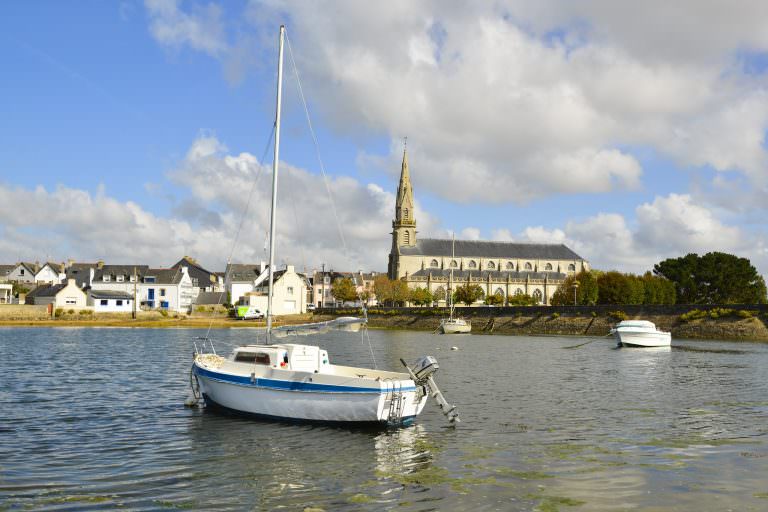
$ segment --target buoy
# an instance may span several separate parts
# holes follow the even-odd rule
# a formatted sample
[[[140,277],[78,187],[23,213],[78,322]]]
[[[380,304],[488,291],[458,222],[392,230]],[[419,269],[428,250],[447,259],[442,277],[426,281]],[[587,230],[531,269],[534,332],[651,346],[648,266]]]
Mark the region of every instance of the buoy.
[[[460,349],[456,346],[452,346],[451,348],[452,349],[450,350],[457,351]]]
[[[189,397],[185,400],[184,405],[187,407],[194,407],[198,405],[198,400],[193,397]]]

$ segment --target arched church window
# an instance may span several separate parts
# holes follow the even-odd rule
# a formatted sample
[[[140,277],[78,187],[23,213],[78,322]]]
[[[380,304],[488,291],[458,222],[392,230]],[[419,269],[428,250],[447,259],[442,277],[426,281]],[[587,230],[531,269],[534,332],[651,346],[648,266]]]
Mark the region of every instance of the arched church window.
[[[435,268],[439,266],[439,264],[438,260],[434,259],[433,259],[430,264],[430,266]]]
[[[495,295],[499,295],[503,297],[504,295],[504,290],[500,287],[496,289],[495,294]]]
[[[509,270],[514,270],[514,264],[511,262],[507,262],[506,265],[506,269]]]
[[[545,270],[549,271],[553,270],[553,268],[551,264],[549,263],[548,262],[545,266]]]
[[[543,298],[541,290],[538,289],[534,290],[534,291],[532,296],[536,304],[540,304],[541,303]]]
[[[514,295],[519,296],[524,294],[524,293],[523,289],[519,288],[517,288],[514,293]]]
[[[525,270],[532,270],[533,268],[532,264],[530,262],[526,262],[525,266]]]
[[[568,270],[570,271],[574,271],[576,270],[575,265],[576,264],[569,264],[568,266]]]
[[[489,263],[488,261],[488,269],[495,269],[495,265],[494,262],[490,261]]]
[[[468,267],[472,269],[476,268],[477,266],[476,262],[474,260],[470,260]]]
[[[405,231],[403,240],[405,244],[409,244],[410,242],[410,236],[409,231]]]
[[[452,260],[450,264],[450,267],[453,268],[457,268],[458,266],[457,262],[454,260]]]

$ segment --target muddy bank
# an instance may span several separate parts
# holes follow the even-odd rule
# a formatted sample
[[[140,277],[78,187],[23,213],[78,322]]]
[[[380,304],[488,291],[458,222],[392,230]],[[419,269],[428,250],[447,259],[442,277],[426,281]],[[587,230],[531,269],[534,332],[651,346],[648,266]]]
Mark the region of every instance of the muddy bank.
[[[599,314],[568,314],[553,312],[546,314],[539,312],[527,314],[521,312],[496,315],[483,312],[483,314],[463,314],[464,318],[471,320],[474,334],[535,335],[607,336],[613,325],[622,319],[621,315]],[[753,312],[754,316],[746,318],[738,316],[738,309],[721,317],[715,313],[716,318],[712,318],[707,311],[701,312],[707,315],[701,318],[686,319],[684,314],[665,314],[657,313],[630,315],[625,314],[627,319],[642,319],[654,322],[659,329],[672,332],[673,337],[680,338],[753,341],[768,342],[768,316],[760,312]],[[369,314],[369,324],[370,328],[395,329],[405,329],[435,331],[438,327],[442,315],[413,312],[394,314]],[[333,314],[316,315],[316,320],[325,320],[333,318]]]

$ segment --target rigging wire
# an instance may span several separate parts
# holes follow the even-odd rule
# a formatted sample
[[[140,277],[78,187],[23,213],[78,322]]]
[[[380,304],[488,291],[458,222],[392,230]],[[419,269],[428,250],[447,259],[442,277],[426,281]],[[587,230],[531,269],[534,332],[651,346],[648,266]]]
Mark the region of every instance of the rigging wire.
[[[246,203],[243,209],[240,220],[232,244],[230,252],[227,259],[227,273],[230,269],[230,266],[234,252],[237,246],[239,239],[252,199],[255,190],[263,169],[263,163],[269,150],[275,134],[276,125],[273,121],[271,132],[262,155],[258,162],[257,173],[251,185]],[[213,349],[213,344],[209,337],[213,322],[213,315],[204,339],[208,341]],[[217,302],[217,306],[220,305],[223,294],[221,293]],[[226,283],[227,274],[225,274],[225,281]]]
[[[327,175],[325,171],[325,167],[322,160],[319,148],[319,144],[311,121],[298,70],[295,62],[289,37],[286,30],[286,39],[288,48],[288,52],[292,66],[296,79],[298,91],[300,96],[311,135],[322,175],[325,188],[329,198],[334,216],[336,221],[337,227],[345,254],[348,252],[346,241],[343,232],[338,214],[328,181]]]

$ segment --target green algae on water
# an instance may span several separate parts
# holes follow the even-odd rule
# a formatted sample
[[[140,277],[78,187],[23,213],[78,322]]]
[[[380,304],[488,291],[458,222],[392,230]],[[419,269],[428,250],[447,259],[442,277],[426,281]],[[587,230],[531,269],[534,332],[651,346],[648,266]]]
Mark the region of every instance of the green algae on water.
[[[373,501],[373,498],[365,494],[359,493],[347,498],[349,503],[359,504],[363,504],[368,503]]]

